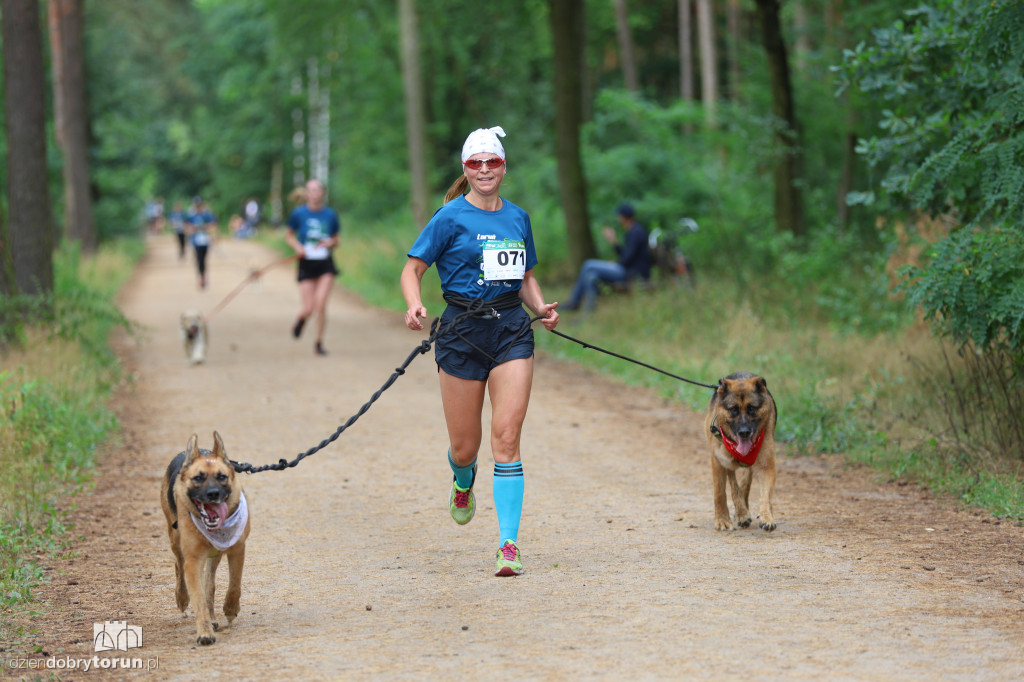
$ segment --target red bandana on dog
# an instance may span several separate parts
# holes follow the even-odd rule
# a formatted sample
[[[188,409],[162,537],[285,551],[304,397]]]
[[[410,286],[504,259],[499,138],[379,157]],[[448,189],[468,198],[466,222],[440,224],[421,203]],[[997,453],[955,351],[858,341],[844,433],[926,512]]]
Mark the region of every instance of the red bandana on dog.
[[[745,455],[741,453],[737,443],[729,439],[724,433],[719,430],[719,435],[725,448],[738,463],[745,467],[750,467],[755,463],[763,441],[766,429],[762,429],[758,436],[757,436],[749,450]]]

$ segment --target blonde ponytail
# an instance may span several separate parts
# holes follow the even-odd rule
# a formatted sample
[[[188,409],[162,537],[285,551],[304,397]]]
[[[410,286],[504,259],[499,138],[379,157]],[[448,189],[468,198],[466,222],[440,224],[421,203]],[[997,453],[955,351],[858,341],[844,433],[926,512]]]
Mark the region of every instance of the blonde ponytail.
[[[446,204],[456,198],[465,194],[468,184],[468,179],[464,173],[455,180],[449,188],[445,196],[444,203]]]

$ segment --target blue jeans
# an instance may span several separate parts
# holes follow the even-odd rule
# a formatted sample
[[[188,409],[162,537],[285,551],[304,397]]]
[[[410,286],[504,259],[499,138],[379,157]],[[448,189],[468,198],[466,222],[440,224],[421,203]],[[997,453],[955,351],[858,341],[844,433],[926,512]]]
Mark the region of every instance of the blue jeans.
[[[574,287],[567,307],[571,310],[579,308],[582,302],[584,310],[593,310],[596,305],[599,290],[598,286],[600,282],[625,282],[627,278],[627,273],[625,268],[617,262],[595,259],[589,259],[584,262]]]

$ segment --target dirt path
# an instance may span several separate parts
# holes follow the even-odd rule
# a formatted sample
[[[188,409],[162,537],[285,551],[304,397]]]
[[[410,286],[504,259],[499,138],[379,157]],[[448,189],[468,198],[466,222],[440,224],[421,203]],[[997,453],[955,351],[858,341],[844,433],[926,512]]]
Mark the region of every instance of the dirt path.
[[[297,342],[289,334],[298,298],[291,267],[272,270],[213,317],[207,365],[188,367],[177,335],[177,316],[188,307],[208,312],[255,267],[276,257],[253,243],[223,242],[210,253],[211,289],[197,292],[191,262],[178,263],[169,236],[154,241],[122,301],[126,314],[151,328],[147,337],[122,348],[134,379],[117,398],[126,434],[123,446],[102,456],[93,495],[75,500],[76,557],[53,563],[42,599],[38,643],[51,659],[91,660],[93,623],[124,620],[144,631],[144,647],[118,653],[156,662],[160,679],[420,679],[504,677],[511,679],[683,679],[1014,680],[1024,678],[1024,542],[1022,528],[946,505],[915,486],[878,483],[869,472],[844,468],[836,458],[781,457],[777,491],[779,528],[770,534],[754,529],[713,531],[709,467],[699,416],[643,390],[623,387],[578,368],[540,357],[523,446],[527,490],[520,541],[527,573],[511,580],[492,577],[498,530],[491,497],[489,451],[482,451],[477,518],[460,528],[446,515],[450,473],[432,355],[420,358],[360,421],[331,446],[290,470],[243,477],[253,514],[239,618],[209,647],[195,647],[193,618],[174,609],[172,564],[158,498],[161,472],[194,431],[208,448],[217,429],[234,459],[266,464],[317,444],[360,407],[423,338],[405,329],[398,314],[370,309],[340,290],[332,296],[326,358],[313,357],[310,333]],[[137,679],[141,671],[60,672],[69,680]],[[0,675],[20,677],[30,671],[6,669]]]

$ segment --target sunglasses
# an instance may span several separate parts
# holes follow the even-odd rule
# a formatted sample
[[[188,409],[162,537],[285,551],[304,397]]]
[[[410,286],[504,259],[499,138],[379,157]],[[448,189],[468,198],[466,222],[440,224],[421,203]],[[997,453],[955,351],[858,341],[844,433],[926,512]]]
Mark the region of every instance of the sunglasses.
[[[472,170],[480,170],[485,163],[489,169],[496,169],[501,167],[505,163],[505,159],[497,157],[491,157],[486,159],[470,159],[462,162],[466,167]]]

